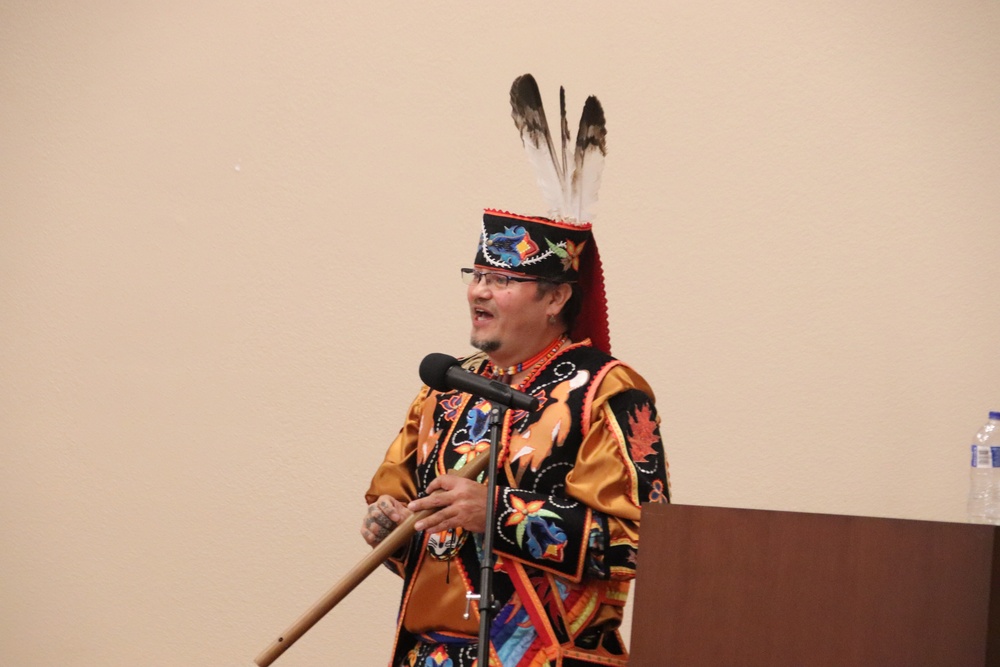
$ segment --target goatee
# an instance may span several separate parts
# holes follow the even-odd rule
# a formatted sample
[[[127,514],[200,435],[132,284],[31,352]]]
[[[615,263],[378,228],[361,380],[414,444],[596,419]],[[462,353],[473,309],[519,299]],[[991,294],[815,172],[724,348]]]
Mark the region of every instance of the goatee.
[[[470,344],[474,347],[488,354],[497,351],[500,347],[501,343],[497,340],[477,340],[474,336],[470,338]]]

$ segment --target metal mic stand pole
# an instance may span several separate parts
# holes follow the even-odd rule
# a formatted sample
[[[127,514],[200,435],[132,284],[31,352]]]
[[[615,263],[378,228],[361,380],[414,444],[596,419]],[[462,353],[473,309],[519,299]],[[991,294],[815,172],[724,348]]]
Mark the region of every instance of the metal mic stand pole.
[[[492,590],[494,557],[493,552],[493,543],[495,515],[496,485],[498,454],[501,444],[501,429],[508,407],[494,402],[490,414],[490,437],[489,464],[487,470],[487,500],[481,564],[480,589],[478,596],[470,593],[466,596],[471,599],[478,598],[480,618],[477,667],[489,667],[490,631],[493,617],[497,612]]]

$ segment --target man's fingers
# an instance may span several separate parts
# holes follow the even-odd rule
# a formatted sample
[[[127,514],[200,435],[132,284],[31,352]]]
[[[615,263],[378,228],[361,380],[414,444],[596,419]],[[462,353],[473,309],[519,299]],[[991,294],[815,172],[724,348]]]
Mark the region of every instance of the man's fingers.
[[[370,527],[366,525],[362,527],[361,532],[362,536],[370,546],[376,546],[389,535],[390,531],[376,523],[372,523]]]
[[[456,487],[460,482],[469,480],[464,480],[456,475],[442,475],[435,478],[428,486],[426,492],[429,494],[439,490],[447,491]]]
[[[380,511],[377,511],[371,515],[372,520],[383,528],[391,530],[396,526],[397,522],[385,514]]]
[[[395,502],[387,497],[382,497],[377,504],[382,513],[394,522],[398,524],[402,518]]]
[[[410,502],[406,508],[413,512],[418,512],[426,509],[430,509],[444,507],[452,503],[452,498],[444,491],[439,491],[428,495]]]
[[[391,496],[383,495],[368,507],[362,522],[361,535],[370,546],[375,547],[381,542],[401,523],[410,516],[411,512],[406,509],[405,505]]]
[[[482,533],[485,508],[485,488],[480,484],[451,475],[445,475],[435,479],[428,487],[428,495],[410,502],[406,507],[413,512],[432,510],[433,514],[416,523],[415,529],[433,532],[459,527]]]
[[[399,513],[391,501],[383,498],[368,507],[368,511],[362,522],[362,535],[367,542],[373,545],[380,542],[398,525],[398,521],[388,514],[389,511],[398,517]]]
[[[417,521],[414,525],[415,530],[419,531],[438,532],[457,527],[457,523],[454,520],[453,512],[448,507],[432,514],[420,521]]]
[[[450,505],[457,501],[462,495],[463,484],[477,486],[481,486],[469,480],[465,480],[455,475],[445,475],[435,478],[427,488],[427,495],[410,502],[406,507],[411,511],[417,511]]]

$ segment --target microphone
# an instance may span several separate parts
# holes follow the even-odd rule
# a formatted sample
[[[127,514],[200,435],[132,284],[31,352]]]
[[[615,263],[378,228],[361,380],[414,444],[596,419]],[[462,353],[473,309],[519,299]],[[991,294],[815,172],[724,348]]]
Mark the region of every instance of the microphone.
[[[419,368],[419,375],[422,381],[431,388],[441,392],[455,390],[475,395],[510,408],[532,411],[538,409],[538,398],[514,389],[508,385],[484,377],[468,371],[461,367],[457,359],[443,353],[430,353],[422,361]]]

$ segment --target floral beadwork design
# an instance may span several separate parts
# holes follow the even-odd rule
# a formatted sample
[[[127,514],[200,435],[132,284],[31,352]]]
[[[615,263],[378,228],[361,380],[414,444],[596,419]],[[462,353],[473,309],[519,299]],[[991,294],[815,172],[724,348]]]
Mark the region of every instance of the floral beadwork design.
[[[652,503],[665,503],[669,502],[669,497],[665,490],[664,484],[661,480],[657,479],[652,482],[648,500]]]
[[[580,257],[586,244],[586,241],[575,243],[567,238],[562,245],[558,245],[546,238],[549,248],[561,261],[563,271],[579,271]]]
[[[438,645],[435,649],[426,659],[424,665],[421,667],[452,667],[453,662],[448,655],[446,647],[443,645]]]
[[[565,532],[556,524],[546,520],[546,518],[562,519],[559,515],[549,510],[544,509],[545,501],[541,500],[526,502],[518,496],[510,494],[510,503],[513,511],[506,521],[505,526],[516,526],[516,537],[518,545],[523,548],[527,536],[527,548],[532,557],[562,562],[567,539]]]
[[[539,247],[531,238],[525,227],[518,225],[511,227],[505,227],[504,232],[491,234],[486,242],[492,251],[499,255],[501,261],[513,267],[518,267],[527,259],[539,252]]]

